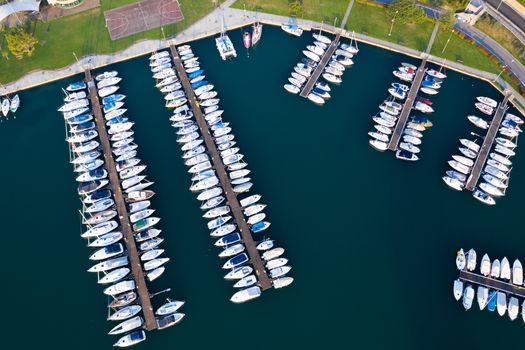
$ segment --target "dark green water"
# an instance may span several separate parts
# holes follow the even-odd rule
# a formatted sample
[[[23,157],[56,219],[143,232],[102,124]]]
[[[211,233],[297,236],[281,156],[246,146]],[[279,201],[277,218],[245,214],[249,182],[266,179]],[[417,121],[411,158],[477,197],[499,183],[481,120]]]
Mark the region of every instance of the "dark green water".
[[[148,179],[155,181],[153,205],[161,219],[165,248],[171,260],[163,277],[150,286],[152,293],[171,286],[171,295],[187,301],[183,311],[188,315],[181,324],[168,330],[148,333],[148,340],[137,347],[147,349],[240,349],[343,348],[372,349],[447,349],[471,346],[480,350],[521,342],[524,326],[520,318],[513,322],[494,313],[478,311],[476,303],[468,313],[452,296],[452,282],[457,276],[454,261],[456,249],[474,247],[481,255],[486,252],[492,257],[525,258],[520,213],[521,200],[525,195],[525,154],[518,149],[509,194],[494,207],[485,207],[466,194],[450,191],[440,180],[460,139],[473,130],[465,115],[473,113],[474,96],[502,97],[487,84],[452,72],[434,101],[434,128],[425,133],[420,161],[414,164],[398,161],[391,152],[381,154],[369,148],[367,133],[373,125],[370,116],[375,113],[393,79],[391,72],[401,62],[414,60],[362,44],[354,66],[345,73],[342,86],[333,90],[332,98],[323,108],[287,93],[281,88],[305,45],[311,41],[309,33],[298,39],[266,26],[261,44],[247,56],[242,46],[240,30],[229,33],[240,54],[235,60],[222,63],[211,38],[192,45],[221,99],[221,105],[251,168],[255,191],[262,194],[272,226],[266,233],[287,249],[286,256],[291,260],[294,285],[281,290],[265,292],[260,299],[241,305],[230,304],[231,284],[221,279],[224,273],[194,196],[188,190],[190,182],[160,93],[154,87],[145,57],[112,66],[124,78],[120,90],[128,96],[126,106],[134,122],[140,158],[148,165]],[[63,119],[55,110],[61,103],[60,89],[75,78],[21,92],[22,105],[16,119],[0,124],[1,196],[4,280],[0,294],[4,303],[2,329],[4,348],[109,349],[116,339],[104,334],[113,326],[106,322],[106,299],[93,274],[87,274],[89,250],[79,235],[78,201],[64,133]],[[160,304],[165,296],[156,296],[153,303]]]

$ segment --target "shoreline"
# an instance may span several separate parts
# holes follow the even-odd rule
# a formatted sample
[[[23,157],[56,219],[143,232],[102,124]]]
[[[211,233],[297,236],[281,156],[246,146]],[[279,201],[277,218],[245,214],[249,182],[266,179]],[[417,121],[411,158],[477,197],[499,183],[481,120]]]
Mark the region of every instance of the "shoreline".
[[[83,72],[87,69],[94,69],[125,61],[160,50],[166,49],[171,45],[180,45],[184,43],[202,39],[221,33],[220,19],[223,11],[227,30],[232,30],[251,25],[255,22],[257,15],[260,22],[266,25],[280,26],[289,19],[283,16],[239,10],[221,6],[196,22],[173,38],[138,41],[124,50],[109,54],[102,54],[82,57],[76,62],[68,66],[54,70],[38,70],[29,72],[15,81],[3,85],[0,89],[0,94],[5,95],[28,89],[72,76]],[[487,82],[503,94],[507,91],[511,91],[513,98],[509,101],[525,116],[525,99],[498,75],[484,71],[400,45],[358,33],[353,33],[339,28],[313,21],[297,19],[298,26],[307,31],[321,30],[334,34],[341,31],[341,36],[348,39],[352,37],[363,43],[419,59],[426,56],[428,61],[455,71]]]

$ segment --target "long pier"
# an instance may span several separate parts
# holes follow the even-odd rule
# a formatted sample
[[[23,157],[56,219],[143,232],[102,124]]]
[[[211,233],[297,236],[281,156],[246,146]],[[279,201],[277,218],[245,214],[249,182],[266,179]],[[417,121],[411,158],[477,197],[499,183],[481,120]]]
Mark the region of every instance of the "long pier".
[[[261,289],[265,290],[272,287],[272,283],[266,272],[264,264],[256,247],[256,244],[243,214],[243,211],[233,189],[221,158],[193,90],[176,48],[172,45],[170,48],[177,72],[184,89],[208,151],[220,182],[225,194],[233,216],[238,226],[241,233],[242,240],[246,248],[246,251],[255,270]]]
[[[511,95],[510,94],[506,94],[503,101],[499,104],[496,110],[495,114],[491,123],[488,130],[473,167],[470,175],[467,181],[465,188],[471,191],[473,191],[478,181],[483,167],[486,161],[493,143],[506,111],[508,108],[507,103]]]
[[[407,123],[410,113],[414,104],[417,93],[418,92],[424,77],[425,73],[425,68],[427,60],[425,56],[422,61],[416,73],[402,109],[398,120],[387,148],[395,152],[398,148],[399,141]]]
[[[323,56],[312,74],[309,78],[305,85],[300,93],[300,96],[305,98],[309,95],[315,84],[318,80],[323,71],[337,48],[340,38],[340,34],[338,33],[335,38],[325,52]]]
[[[96,85],[92,78],[90,70],[85,70],[85,80],[88,87],[89,95],[100,141],[101,146],[110,180],[109,185],[113,193],[123,235],[127,250],[131,270],[135,283],[144,317],[146,330],[152,330],[157,328],[157,324],[151,303],[150,295],[147,288],[144,275],[132,229],[125,201],[123,195],[114,159],[113,159],[111,146],[98,96]]]
[[[504,292],[515,295],[520,297],[525,298],[525,288],[511,283],[484,276],[476,273],[470,272],[465,270],[461,270],[459,277],[461,280],[466,281],[480,285],[489,288]]]

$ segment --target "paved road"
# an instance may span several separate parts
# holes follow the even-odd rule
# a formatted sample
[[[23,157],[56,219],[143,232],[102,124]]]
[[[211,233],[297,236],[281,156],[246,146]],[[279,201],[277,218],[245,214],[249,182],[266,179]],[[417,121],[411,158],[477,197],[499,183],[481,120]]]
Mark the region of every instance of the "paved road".
[[[488,3],[494,7],[499,12],[506,17],[525,33],[525,18],[521,15],[515,10],[511,7],[503,0],[484,0]]]
[[[486,6],[486,10],[489,15],[496,20],[510,31],[511,31],[513,35],[525,45],[525,33],[511,21],[506,17],[504,16],[493,7],[492,6],[487,4]]]

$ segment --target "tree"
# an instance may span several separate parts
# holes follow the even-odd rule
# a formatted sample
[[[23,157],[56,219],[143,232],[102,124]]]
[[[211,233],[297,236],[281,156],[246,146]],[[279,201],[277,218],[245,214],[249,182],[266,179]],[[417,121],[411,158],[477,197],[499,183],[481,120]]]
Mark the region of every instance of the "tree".
[[[295,0],[289,2],[289,8],[291,13],[300,14],[302,11],[302,0]]]
[[[22,59],[26,54],[29,58],[32,55],[35,49],[35,45],[40,41],[29,32],[20,27],[10,29],[5,35],[5,38],[7,42],[7,46],[10,52],[18,59]]]
[[[425,15],[423,9],[418,6],[414,0],[395,0],[392,4],[388,6],[387,11],[390,17],[395,20],[399,23],[420,23],[425,19]]]
[[[453,29],[454,24],[456,23],[456,19],[453,12],[449,11],[445,11],[447,12],[442,13],[439,17],[440,26],[444,29]]]

